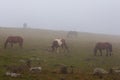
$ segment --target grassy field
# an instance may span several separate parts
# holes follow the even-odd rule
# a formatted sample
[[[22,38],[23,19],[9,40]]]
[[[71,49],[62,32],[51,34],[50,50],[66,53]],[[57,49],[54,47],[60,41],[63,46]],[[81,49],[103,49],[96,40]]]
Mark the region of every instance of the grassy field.
[[[60,78],[64,77],[65,79],[66,80],[99,80],[99,78],[95,76],[91,75],[91,72],[92,74],[94,68],[99,67],[108,70],[113,67],[120,66],[120,62],[119,64],[120,58],[120,36],[110,35],[100,34],[86,33],[80,32],[78,33],[78,37],[74,38],[66,38],[67,32],[63,31],[42,30],[36,29],[27,29],[7,28],[0,28],[0,80],[60,80]],[[8,77],[10,76],[5,76],[6,68],[5,69],[4,65],[19,65],[24,64],[20,61],[23,60],[28,60],[26,59],[31,59],[32,61],[32,66],[42,66],[42,68],[43,68],[41,73],[32,73],[26,72],[21,76],[23,77],[14,78]],[[102,42],[101,41],[105,42],[106,41],[112,43],[113,47],[113,55],[108,57],[103,54],[103,56],[94,56],[93,51],[94,45],[95,47],[96,42],[100,42],[98,41]],[[69,53],[65,52],[57,53],[48,52],[47,49],[49,49],[53,40],[53,39],[57,38],[61,38],[59,37],[65,38],[69,47],[70,51]],[[24,39],[24,44],[22,50],[16,43],[12,49],[9,45],[7,49],[2,48],[4,47],[4,43],[7,37],[10,36],[22,36]],[[59,69],[59,64],[63,64],[69,66],[74,66],[74,74],[59,74],[51,73],[56,70],[58,71]],[[120,74],[115,74],[117,75],[105,75],[103,79],[100,80],[120,80],[119,75]]]

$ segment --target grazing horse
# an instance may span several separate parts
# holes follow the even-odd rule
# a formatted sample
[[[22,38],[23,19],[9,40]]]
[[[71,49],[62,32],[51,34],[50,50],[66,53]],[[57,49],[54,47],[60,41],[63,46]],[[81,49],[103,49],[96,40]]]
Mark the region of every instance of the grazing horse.
[[[98,42],[95,47],[94,49],[94,53],[95,57],[98,49],[102,57],[102,50],[106,50],[106,56],[110,55],[111,57],[112,48],[112,44],[111,44],[107,42],[102,43],[104,42]]]
[[[78,36],[78,32],[76,31],[69,31],[67,35],[68,38],[74,38]]]
[[[23,43],[23,38],[19,36],[9,36],[6,40],[4,44],[4,48],[7,48],[7,44],[10,43],[11,45],[12,48],[14,43],[15,45],[17,42],[22,49]]]
[[[65,48],[68,52],[69,51],[66,43],[65,39],[55,39],[52,43],[52,47],[51,45],[52,51],[57,51],[57,53],[59,53],[59,49],[60,47],[65,50]]]

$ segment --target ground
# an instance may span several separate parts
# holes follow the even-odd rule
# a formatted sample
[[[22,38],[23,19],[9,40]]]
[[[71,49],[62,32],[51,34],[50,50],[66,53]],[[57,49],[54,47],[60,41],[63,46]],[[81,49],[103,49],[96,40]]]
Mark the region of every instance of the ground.
[[[89,33],[85,33],[79,32],[77,37],[75,37],[75,39],[66,37],[67,33],[68,32],[62,31],[43,30],[35,29],[27,29],[7,28],[1,28],[0,31],[0,69],[0,79],[3,80],[60,80],[61,78],[65,78],[65,80],[99,80],[99,78],[98,76],[94,76],[92,75],[93,71],[94,68],[98,67],[103,68],[106,70],[108,70],[113,67],[120,67],[120,62],[119,64],[120,58],[120,36],[112,35],[97,34]],[[19,65],[24,64],[24,60],[28,60],[28,59],[32,60],[32,66],[42,66],[42,72],[40,73],[33,73],[25,72],[22,76],[17,78],[13,78],[6,76],[5,75],[6,70],[7,71],[4,65]],[[104,56],[94,56],[93,53],[93,49],[97,41],[98,42],[100,41],[104,41],[110,42],[113,46],[113,55],[111,56],[105,56],[105,51],[103,55]],[[55,38],[59,38],[60,37],[65,38],[69,47],[70,51],[69,53],[65,52],[58,53],[54,53],[47,50],[51,48],[50,47],[52,42]],[[22,50],[16,43],[12,49],[9,45],[7,49],[4,49],[4,43],[7,37],[12,35],[13,37],[14,35],[21,36],[24,38],[24,44]],[[61,74],[59,73],[60,65],[63,64],[67,66],[74,66],[74,73],[72,74]],[[104,75],[102,79],[100,80],[119,80],[119,74],[112,74],[107,75]],[[57,73],[54,73],[52,72],[57,71]]]

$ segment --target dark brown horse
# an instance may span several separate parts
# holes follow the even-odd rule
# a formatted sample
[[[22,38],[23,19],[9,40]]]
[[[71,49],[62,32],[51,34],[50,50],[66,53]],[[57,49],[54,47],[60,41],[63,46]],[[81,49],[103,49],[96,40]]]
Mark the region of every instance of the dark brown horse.
[[[65,50],[65,48],[68,52],[69,51],[66,43],[65,39],[56,39],[52,42],[52,46],[51,47],[53,52],[56,51],[59,53],[59,49],[60,47]]]
[[[10,43],[11,45],[12,48],[14,43],[15,45],[17,42],[22,49],[23,43],[23,38],[19,36],[9,36],[6,40],[4,44],[4,48],[7,48],[7,44]]]
[[[97,51],[99,50],[99,51],[102,57],[102,50],[106,50],[106,56],[110,55],[111,57],[112,49],[112,44],[111,44],[107,42],[102,43],[104,42],[98,42],[95,47],[94,50],[94,55],[96,56]]]

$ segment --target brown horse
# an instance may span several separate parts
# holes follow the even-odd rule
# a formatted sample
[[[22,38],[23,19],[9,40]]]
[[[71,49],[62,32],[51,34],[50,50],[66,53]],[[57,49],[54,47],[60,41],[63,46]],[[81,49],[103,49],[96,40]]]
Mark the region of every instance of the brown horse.
[[[52,46],[51,47],[53,52],[56,51],[59,53],[59,49],[60,47],[65,50],[65,48],[68,52],[69,51],[66,43],[65,39],[56,39],[52,42]]]
[[[67,35],[68,38],[76,38],[78,36],[78,32],[76,31],[69,31]]]
[[[98,42],[95,47],[94,49],[94,53],[95,57],[98,49],[102,57],[102,50],[106,50],[106,56],[110,55],[111,57],[112,48],[112,44],[111,44],[107,42],[102,43],[104,42]]]
[[[17,42],[22,49],[23,43],[23,38],[19,36],[9,36],[6,40],[4,44],[4,48],[7,48],[7,44],[10,43],[11,45],[12,48],[14,43],[15,45]]]

